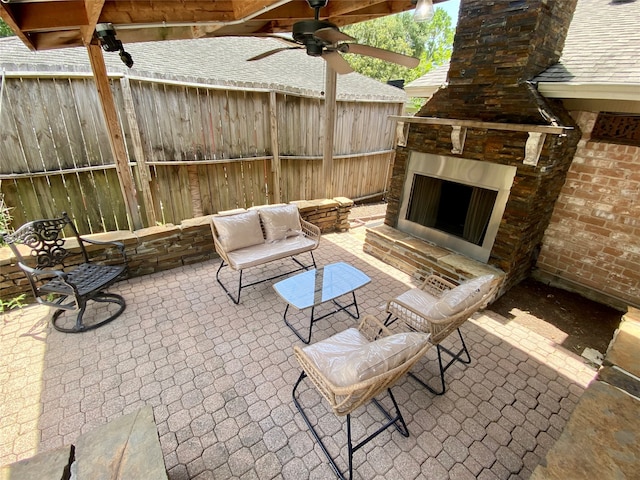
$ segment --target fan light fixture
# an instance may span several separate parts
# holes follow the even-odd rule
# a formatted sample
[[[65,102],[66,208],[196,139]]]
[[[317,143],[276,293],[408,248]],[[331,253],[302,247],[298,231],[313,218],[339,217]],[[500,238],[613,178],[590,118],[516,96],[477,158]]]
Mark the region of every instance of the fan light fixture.
[[[422,22],[429,21],[433,18],[434,14],[434,9],[432,0],[417,0],[417,4],[414,13],[414,20],[417,22]]]

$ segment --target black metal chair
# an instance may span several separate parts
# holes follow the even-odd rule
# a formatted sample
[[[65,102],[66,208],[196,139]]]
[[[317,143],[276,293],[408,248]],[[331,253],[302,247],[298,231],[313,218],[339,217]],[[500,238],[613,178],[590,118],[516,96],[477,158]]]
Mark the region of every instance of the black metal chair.
[[[11,248],[28,280],[35,298],[39,303],[57,308],[52,317],[52,324],[56,330],[69,333],[83,332],[103,325],[115,319],[125,310],[126,304],[122,296],[104,291],[126,273],[126,256],[123,242],[106,242],[87,239],[80,236],[74,224],[65,211],[60,218],[39,220],[27,223],[11,234],[3,233],[3,239]],[[116,265],[100,265],[90,261],[85,244],[97,245],[105,247],[110,246],[122,257],[121,263]],[[117,304],[119,309],[114,313],[110,312],[107,318],[87,324],[83,323],[83,317],[89,300]],[[67,310],[78,311],[73,327],[58,324],[61,314]],[[73,234],[66,238],[62,235],[65,228]]]

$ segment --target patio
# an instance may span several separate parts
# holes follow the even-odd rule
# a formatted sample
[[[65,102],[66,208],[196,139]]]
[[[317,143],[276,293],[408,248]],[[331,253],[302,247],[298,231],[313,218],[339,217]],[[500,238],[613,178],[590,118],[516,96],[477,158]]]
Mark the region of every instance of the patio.
[[[292,345],[300,343],[281,320],[285,305],[268,282],[245,290],[241,305],[233,305],[214,280],[219,259],[120,282],[111,289],[127,298],[127,310],[114,322],[96,330],[74,336],[51,330],[48,309],[34,306],[5,315],[0,336],[0,464],[6,464],[73,442],[80,434],[148,404],[152,407],[170,479],[277,478],[335,478],[333,473],[294,407],[290,393],[300,370],[292,354]],[[453,366],[447,373],[447,393],[436,398],[407,376],[393,388],[412,435],[407,439],[389,430],[354,455],[355,478],[501,478],[527,478],[561,433],[580,396],[597,372],[576,355],[538,334],[487,309],[462,326],[473,359],[470,366]],[[343,260],[365,272],[373,281],[356,292],[361,314],[371,313],[383,319],[385,302],[414,284],[410,277],[362,252],[364,228],[354,228],[348,233],[324,234],[315,256],[319,266]],[[343,425],[317,396],[313,410],[333,452],[344,445]],[[343,312],[315,324],[312,342],[356,324]],[[354,436],[358,436],[377,419],[377,411],[372,408],[354,414]],[[435,373],[437,369],[433,348],[418,365]]]

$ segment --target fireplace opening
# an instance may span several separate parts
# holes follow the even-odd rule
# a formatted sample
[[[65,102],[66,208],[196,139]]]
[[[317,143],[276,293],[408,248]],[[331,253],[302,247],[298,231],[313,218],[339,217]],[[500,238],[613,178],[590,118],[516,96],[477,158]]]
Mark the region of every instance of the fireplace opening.
[[[497,191],[476,187],[455,182],[416,174],[413,181],[406,220],[453,235],[476,245],[482,245],[497,196]]]
[[[516,167],[475,160],[436,155],[413,151],[410,155],[405,180],[397,226],[400,230],[482,262],[488,261],[506,205],[516,172]]]

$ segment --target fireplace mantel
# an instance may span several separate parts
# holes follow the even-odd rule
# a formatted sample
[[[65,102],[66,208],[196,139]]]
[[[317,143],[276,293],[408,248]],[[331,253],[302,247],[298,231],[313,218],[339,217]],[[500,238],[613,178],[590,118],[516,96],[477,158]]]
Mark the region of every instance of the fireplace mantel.
[[[573,127],[564,126],[506,123],[478,121],[474,120],[454,119],[434,117],[399,116],[389,116],[390,119],[407,124],[416,123],[416,124],[439,125],[452,126],[451,138],[453,147],[451,153],[461,154],[463,151],[467,128],[487,129],[508,131],[527,132],[529,136],[526,142],[524,158],[523,163],[526,165],[537,166],[540,154],[547,134],[558,135],[562,135],[568,130],[572,130]],[[408,128],[403,131],[405,136],[403,145],[406,145],[406,139],[408,135]]]

